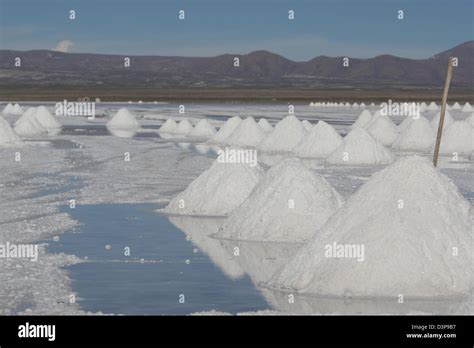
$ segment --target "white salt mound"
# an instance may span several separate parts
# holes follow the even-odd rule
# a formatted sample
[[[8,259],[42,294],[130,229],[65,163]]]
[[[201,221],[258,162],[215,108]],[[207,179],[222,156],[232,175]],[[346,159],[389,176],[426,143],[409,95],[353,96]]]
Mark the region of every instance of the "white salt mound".
[[[1,116],[0,117],[0,146],[4,147],[11,146],[21,146],[23,142],[19,136],[15,133],[9,123]]]
[[[117,112],[107,124],[108,129],[109,128],[124,129],[136,129],[140,127],[139,123],[136,119],[126,108],[122,108]]]
[[[232,213],[219,230],[217,236],[221,238],[241,240],[258,241],[298,242],[309,239],[343,203],[342,198],[322,176],[318,175],[303,165],[301,161],[295,158],[289,158],[281,161],[268,170],[263,179],[258,184],[247,199],[236,209]]]
[[[372,114],[367,110],[363,110],[356,121],[355,122],[351,127],[353,128],[362,127],[362,128],[366,126],[372,119]]]
[[[11,114],[13,107],[14,106],[10,103],[8,103],[4,108],[2,112],[5,115],[7,115]]]
[[[232,134],[227,140],[227,143],[234,146],[245,147],[254,147],[258,144],[264,139],[266,135],[260,126],[256,122],[253,117],[248,117],[242,121]]]
[[[268,134],[269,133],[273,131],[273,127],[265,118],[261,118],[258,122],[258,124],[263,131]]]
[[[14,131],[19,135],[23,137],[33,137],[47,134],[48,130],[42,126],[42,125],[35,116],[36,112],[36,108],[30,108],[14,123]]]
[[[301,122],[304,128],[307,132],[311,131],[311,130],[313,127],[313,125],[309,122],[310,121],[304,120]]]
[[[445,111],[445,115],[443,125],[443,131],[447,129],[454,121],[451,115],[448,111]],[[441,113],[437,113],[437,114],[430,122],[433,129],[437,132],[439,126],[440,114]]]
[[[368,128],[368,132],[377,140],[381,142],[385,146],[390,146],[394,141],[398,135],[398,129],[396,125],[386,116],[378,116],[375,120],[371,122]]]
[[[363,128],[354,128],[343,140],[340,146],[329,155],[326,160],[328,163],[335,164],[387,164],[393,161],[394,157],[390,151],[382,145],[379,141],[375,139]]]
[[[448,153],[469,154],[473,151],[474,139],[474,135],[473,128],[468,122],[464,121],[455,121],[443,132],[441,140],[440,149],[440,153]]]
[[[38,106],[34,112],[34,116],[43,127],[48,130],[53,129],[57,129],[61,128],[61,125],[57,120],[49,111],[46,107],[42,106]]]
[[[302,124],[294,115],[290,115],[278,122],[275,127],[273,132],[268,135],[259,145],[259,147],[262,151],[271,152],[290,152],[301,140],[307,133]]]
[[[413,156],[400,159],[392,165],[373,175],[369,181],[363,185],[325,225],[270,282],[272,286],[298,292],[343,297],[386,297],[396,300],[399,293],[404,295],[404,299],[466,295],[472,290],[473,275],[472,268],[473,256],[472,252],[473,238],[469,213],[471,206],[448,177],[440,173],[429,161],[417,156]],[[364,247],[364,253],[351,254],[345,245],[357,247]],[[335,242],[338,254],[330,253]],[[457,248],[458,255],[453,255],[453,248]],[[400,199],[404,204],[400,209]]]
[[[176,128],[174,132],[174,134],[179,135],[187,136],[193,129],[193,127],[190,122],[186,119],[184,119],[178,123]]]
[[[466,102],[463,107],[462,110],[464,112],[472,112],[473,110],[473,109],[469,102]]]
[[[171,134],[175,132],[176,130],[177,124],[175,120],[173,119],[167,119],[160,128],[158,132],[161,133],[167,133]]]
[[[216,160],[209,169],[204,172],[197,178],[182,192],[173,199],[163,211],[168,213],[182,215],[225,215],[229,213],[243,202],[248,196],[264,174],[262,169],[257,165],[252,167],[248,164],[243,164],[221,163]]]
[[[427,106],[427,110],[431,111],[435,111],[438,110],[438,107],[436,103],[432,102]]]
[[[14,105],[11,109],[10,114],[15,115],[21,115],[23,114],[23,110],[19,104],[14,104]]]
[[[213,136],[216,132],[215,128],[206,120],[208,119],[201,119],[195,126],[188,135],[188,136],[193,137],[203,137],[208,138]]]
[[[453,110],[457,110],[461,109],[461,107],[459,103],[457,102],[455,102],[452,107]]]
[[[321,120],[310,131],[293,150],[297,156],[305,158],[324,158],[327,156],[342,144],[342,138],[332,126]]]
[[[472,113],[470,117],[466,118],[466,121],[471,124],[472,127],[474,127],[474,113]]]
[[[233,117],[228,119],[225,123],[219,130],[209,141],[209,143],[218,144],[225,144],[227,139],[230,137],[237,127],[241,124],[242,120],[240,117],[236,116]]]
[[[423,151],[431,151],[432,149],[435,138],[435,132],[431,126],[429,121],[425,117],[421,116],[417,119],[411,121],[407,127],[403,130],[401,132],[392,145],[392,147],[398,149],[402,150]]]

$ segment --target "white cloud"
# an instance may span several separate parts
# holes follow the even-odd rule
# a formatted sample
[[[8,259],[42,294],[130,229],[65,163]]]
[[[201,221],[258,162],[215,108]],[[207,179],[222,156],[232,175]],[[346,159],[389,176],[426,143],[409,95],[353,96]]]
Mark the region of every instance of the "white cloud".
[[[65,53],[69,52],[72,47],[74,46],[74,42],[73,42],[69,40],[63,40],[59,42],[58,43],[55,48],[52,49],[55,51],[57,51]]]

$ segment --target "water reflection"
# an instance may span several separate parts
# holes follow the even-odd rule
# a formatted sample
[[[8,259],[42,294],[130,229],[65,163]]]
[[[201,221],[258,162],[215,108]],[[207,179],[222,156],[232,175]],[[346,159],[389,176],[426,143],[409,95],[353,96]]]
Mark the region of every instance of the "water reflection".
[[[122,138],[131,138],[135,136],[137,132],[137,130],[131,129],[123,129],[111,128],[107,128],[110,133],[114,136]]]

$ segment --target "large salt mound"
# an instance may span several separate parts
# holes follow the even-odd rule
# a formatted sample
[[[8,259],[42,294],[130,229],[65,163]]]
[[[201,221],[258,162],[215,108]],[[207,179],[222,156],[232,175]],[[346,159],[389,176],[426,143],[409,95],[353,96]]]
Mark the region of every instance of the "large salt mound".
[[[313,127],[313,125],[309,122],[310,121],[304,120],[301,122],[304,128],[307,132],[311,131],[311,130]]]
[[[420,118],[411,121],[404,131],[403,129],[392,145],[392,147],[398,149],[402,150],[425,151],[431,151],[435,138],[435,132],[431,126],[429,121],[424,117],[420,116]]]
[[[255,121],[253,117],[248,117],[242,121],[232,134],[227,140],[227,143],[234,146],[249,147],[254,147],[258,144],[264,139],[266,135],[262,129]]]
[[[332,126],[323,121],[319,121],[294,149],[293,151],[297,156],[305,158],[324,158],[334,151],[341,144],[342,140],[341,136],[338,133]]]
[[[379,141],[385,146],[390,146],[398,135],[398,130],[396,125],[386,116],[383,115],[378,117],[370,123],[370,125],[367,130],[375,139]]]
[[[473,110],[473,109],[469,102],[466,102],[463,107],[462,110],[464,112],[472,112]]]
[[[117,112],[107,124],[108,129],[109,128],[122,129],[136,129],[140,127],[139,123],[136,119],[128,110],[129,109],[122,108]]]
[[[306,134],[304,127],[300,121],[294,116],[290,115],[278,122],[275,127],[273,132],[268,135],[259,145],[259,147],[262,151],[273,152],[290,152],[301,140]]]
[[[451,115],[448,111],[445,111],[445,115],[443,125],[443,131],[447,129],[454,121]],[[431,121],[430,123],[432,128],[437,132],[439,126],[440,114],[439,112]]]
[[[186,119],[184,119],[178,123],[176,128],[174,134],[185,136],[189,134],[193,129],[193,127],[190,122]]]
[[[269,133],[273,131],[273,127],[272,126],[265,118],[261,118],[258,122],[258,124],[262,129],[265,133]]]
[[[246,199],[263,175],[263,172],[259,165],[253,167],[248,164],[243,164],[221,163],[216,160],[209,169],[204,172],[197,178],[182,192],[173,199],[163,211],[168,213],[180,215],[225,215],[229,213],[238,206]]]
[[[473,256],[472,252],[473,238],[469,213],[471,206],[461,194],[449,178],[437,171],[429,161],[415,156],[400,159],[392,165],[373,175],[369,181],[363,185],[325,225],[270,282],[272,286],[298,292],[341,297],[388,297],[396,300],[401,293],[405,299],[465,295],[472,291],[473,277],[472,268]],[[329,248],[335,244],[337,252],[346,245],[364,248],[363,259],[349,253],[333,254]]]
[[[226,141],[232,134],[241,123],[242,119],[238,116],[234,116],[234,117],[228,119],[225,123],[219,130],[209,141],[209,143],[218,144],[222,144],[226,143]]]
[[[363,110],[356,121],[355,122],[351,127],[353,128],[362,127],[362,128],[366,126],[372,119],[372,114],[367,110]]]
[[[31,107],[15,122],[14,127],[14,131],[19,135],[23,137],[32,137],[41,135],[45,135],[49,132],[42,125],[35,116],[36,112],[36,108]]]
[[[208,119],[201,119],[195,126],[188,135],[188,136],[193,137],[203,137],[208,138],[213,136],[216,132],[215,128],[206,120]]]
[[[448,153],[469,154],[472,152],[474,143],[474,137],[473,128],[468,122],[464,121],[455,121],[444,131],[442,135],[440,149],[440,153]]]
[[[19,136],[15,133],[8,122],[1,116],[0,117],[0,146],[21,146],[23,142]]]
[[[61,125],[56,119],[49,111],[46,107],[42,106],[40,106],[34,111],[34,116],[45,129],[50,130],[61,128]]]
[[[177,125],[175,120],[173,119],[167,119],[164,123],[160,128],[158,132],[161,133],[167,133],[171,134],[175,132],[176,130]]]
[[[219,230],[217,237],[229,239],[257,241],[300,242],[306,240],[312,236],[342,204],[342,198],[322,176],[316,174],[304,166],[301,161],[295,158],[289,158],[281,161],[270,169],[242,205],[235,209]]]
[[[329,155],[326,159],[328,163],[335,164],[387,164],[392,162],[394,158],[390,151],[386,148],[378,141],[371,136],[367,131],[362,128],[354,128],[343,140],[340,146]]]

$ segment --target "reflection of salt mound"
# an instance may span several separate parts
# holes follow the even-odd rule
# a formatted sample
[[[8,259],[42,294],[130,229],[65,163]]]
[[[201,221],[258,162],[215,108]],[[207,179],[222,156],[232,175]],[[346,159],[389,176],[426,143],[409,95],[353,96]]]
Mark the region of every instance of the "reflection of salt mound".
[[[195,126],[188,135],[191,137],[203,137],[207,138],[213,136],[216,132],[215,128],[206,120],[208,119],[201,119]]]
[[[227,239],[258,241],[277,241],[298,242],[306,240],[315,233],[342,204],[342,198],[322,176],[317,175],[303,165],[301,161],[295,158],[290,158],[281,161],[270,169],[248,198],[236,209],[232,213],[219,230],[218,236]]]
[[[367,110],[363,110],[356,121],[351,127],[353,128],[362,127],[362,128],[369,124],[372,119],[372,114]]]
[[[140,127],[139,123],[138,122],[134,116],[127,110],[129,109],[122,108],[117,112],[107,124],[108,129],[109,128],[124,129],[136,129]]]
[[[293,151],[300,157],[307,158],[324,158],[335,150],[342,143],[342,138],[332,126],[323,121],[319,121],[311,130],[300,142]]]
[[[469,102],[466,102],[463,107],[462,110],[464,112],[472,112],[473,110],[473,109]]]
[[[1,116],[0,117],[0,146],[21,146],[23,142],[19,136],[15,133],[8,122]]]
[[[377,140],[381,142],[385,146],[390,146],[398,135],[398,131],[397,127],[387,116],[381,115],[371,122],[368,128],[368,132]]]
[[[160,128],[158,132],[161,133],[174,133],[176,130],[177,125],[175,120],[173,119],[167,119],[164,123]]]
[[[396,138],[391,147],[402,150],[427,151],[431,151],[433,143],[435,139],[435,133],[431,126],[429,121],[425,117],[420,116],[420,118],[411,121],[405,129],[401,131],[400,135]]]
[[[445,111],[445,115],[443,125],[443,131],[447,129],[447,127],[451,125],[454,121],[451,115],[448,111]],[[439,112],[431,121],[431,127],[437,132],[439,126],[440,114]]]
[[[269,133],[273,131],[273,127],[271,125],[265,118],[261,118],[258,122],[258,124],[262,130],[266,133]]]
[[[34,114],[34,116],[44,128],[48,130],[52,130],[61,128],[61,125],[56,119],[49,111],[46,107],[42,106],[39,106],[36,110]]]
[[[353,195],[337,213],[331,218],[320,232],[298,252],[294,259],[271,280],[271,284],[276,287],[321,295],[361,297],[386,297],[395,298],[401,293],[405,298],[446,296],[467,294],[471,289],[473,280],[472,267],[473,256],[471,248],[473,241],[469,216],[470,204],[465,200],[451,180],[436,170],[431,163],[417,156],[400,159],[392,165],[377,173]],[[352,246],[352,251],[360,250],[351,254],[346,246]]]
[[[193,129],[193,127],[190,122],[186,119],[184,119],[178,123],[176,128],[174,132],[174,134],[178,135],[182,135],[184,136],[189,134]]]
[[[227,140],[227,143],[231,145],[245,147],[253,147],[260,143],[265,137],[265,133],[261,128],[255,121],[253,117],[248,117],[242,121],[232,134]]]
[[[48,132],[42,125],[35,116],[36,112],[36,108],[30,108],[14,123],[14,131],[19,135],[23,137],[32,137],[42,135],[46,135]]]
[[[354,128],[343,140],[343,141],[339,147],[326,158],[327,162],[333,164],[387,164],[393,162],[393,156],[390,151],[386,148],[378,141],[371,136],[367,131],[362,128]]]
[[[163,211],[169,213],[183,215],[226,215],[243,202],[248,196],[263,175],[263,171],[258,165],[253,167],[247,164],[242,164],[220,163],[216,160],[211,167],[194,180],[187,188],[173,199]]]
[[[226,143],[226,141],[232,134],[242,121],[242,120],[239,116],[234,116],[226,121],[225,123],[219,130],[209,141],[210,143],[217,144],[221,144]]]
[[[309,122],[310,121],[304,120],[301,122],[304,128],[307,132],[311,131],[311,130],[313,127],[313,125]]]
[[[455,121],[450,125],[442,135],[440,149],[440,153],[448,153],[469,154],[473,151],[474,137],[473,128],[468,122],[464,121]]]
[[[264,151],[271,152],[290,152],[301,140],[306,134],[304,127],[300,121],[294,116],[290,115],[278,122],[275,127],[273,132],[268,135],[259,145],[259,148]]]

